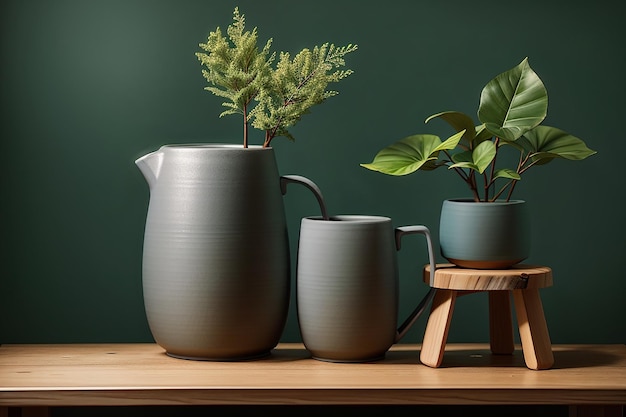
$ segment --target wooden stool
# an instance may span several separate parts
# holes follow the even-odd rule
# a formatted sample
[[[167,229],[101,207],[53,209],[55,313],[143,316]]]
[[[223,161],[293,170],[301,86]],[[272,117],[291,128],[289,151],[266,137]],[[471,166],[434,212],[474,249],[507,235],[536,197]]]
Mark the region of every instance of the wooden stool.
[[[485,270],[461,268],[450,264],[438,265],[432,283],[430,277],[430,264],[424,267],[424,281],[432,287],[437,288],[433,301],[423,340],[420,359],[423,364],[432,367],[437,367],[441,365],[455,303],[457,296],[478,292],[488,291],[489,296],[490,347],[493,354],[512,354],[514,350],[513,332],[511,315],[510,292],[513,295],[524,359],[527,367],[534,370],[547,369],[553,365],[554,361],[548,330],[539,293],[540,288],[550,287],[553,283],[551,268],[543,266],[518,265],[502,270]]]

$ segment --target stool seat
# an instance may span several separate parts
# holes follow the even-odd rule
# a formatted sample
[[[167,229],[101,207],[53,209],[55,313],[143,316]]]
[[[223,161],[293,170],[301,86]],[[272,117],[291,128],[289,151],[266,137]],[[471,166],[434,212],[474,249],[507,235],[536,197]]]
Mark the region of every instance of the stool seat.
[[[461,295],[487,291],[489,295],[490,348],[494,354],[513,354],[514,346],[510,299],[512,294],[514,301],[521,343],[526,365],[530,369],[537,370],[551,368],[554,362],[548,330],[538,289],[553,286],[552,271],[550,267],[519,264],[507,269],[489,270],[461,268],[451,264],[438,264],[433,278],[430,273],[430,265],[425,266],[423,272],[424,281],[437,290],[432,302],[431,310],[426,327],[420,357],[422,363],[431,367],[439,367],[442,361],[456,298]]]
[[[550,287],[553,283],[551,269],[544,266],[534,266],[519,264],[508,269],[494,270],[471,269],[461,268],[451,264],[438,264],[436,268],[436,273],[433,282],[430,284],[430,265],[426,265],[424,269],[424,281],[432,287],[443,289],[478,291],[507,290]]]

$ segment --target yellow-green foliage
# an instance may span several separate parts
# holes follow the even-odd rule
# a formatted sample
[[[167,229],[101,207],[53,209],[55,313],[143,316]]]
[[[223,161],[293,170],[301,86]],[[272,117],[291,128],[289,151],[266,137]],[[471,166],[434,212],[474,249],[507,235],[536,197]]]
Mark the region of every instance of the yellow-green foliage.
[[[327,43],[312,49],[305,48],[292,58],[288,52],[280,52],[278,61],[274,69],[272,65],[276,59],[276,54],[269,51],[273,40],[269,39],[260,51],[257,45],[258,36],[256,27],[251,31],[245,31],[245,20],[236,7],[233,14],[233,22],[227,29],[228,38],[223,36],[219,27],[210,33],[206,43],[201,43],[200,48],[207,53],[200,52],[195,54],[203,66],[203,76],[210,85],[204,88],[217,96],[230,100],[221,104],[227,108],[219,117],[229,114],[242,114],[244,122],[244,146],[248,145],[248,122],[258,129],[265,131],[265,138],[263,146],[268,147],[273,137],[282,136],[294,140],[288,129],[299,121],[303,115],[309,112],[311,107],[339,93],[333,90],[327,90],[328,84],[339,81],[353,73],[351,69],[338,69],[345,66],[344,55],[357,50],[357,45],[337,46]],[[250,108],[254,100],[254,106]]]

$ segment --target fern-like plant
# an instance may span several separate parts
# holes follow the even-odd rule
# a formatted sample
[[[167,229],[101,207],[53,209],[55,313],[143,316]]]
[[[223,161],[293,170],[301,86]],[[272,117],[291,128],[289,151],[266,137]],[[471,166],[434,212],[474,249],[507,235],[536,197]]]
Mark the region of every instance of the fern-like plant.
[[[219,117],[231,114],[240,114],[243,119],[243,146],[248,147],[249,125],[265,132],[263,146],[268,148],[275,137],[282,136],[295,140],[288,129],[299,121],[303,115],[309,113],[311,107],[339,93],[327,88],[330,83],[337,82],[353,73],[351,69],[339,69],[345,66],[344,56],[358,49],[357,45],[350,44],[340,47],[327,43],[312,49],[305,48],[292,58],[288,52],[280,52],[276,63],[276,53],[271,51],[272,39],[268,40],[261,49],[258,45],[258,35],[256,26],[251,32],[245,30],[245,18],[236,7],[233,13],[233,22],[227,29],[225,37],[219,27],[210,33],[206,43],[198,44],[203,51],[195,54],[203,67],[202,73],[209,85],[204,89],[227,100],[221,104],[227,108]]]
[[[428,171],[443,167],[455,172],[468,185],[475,201],[491,202],[504,196],[505,201],[510,200],[515,186],[525,172],[532,167],[548,163],[555,159],[581,160],[596,153],[587,147],[584,141],[555,127],[541,125],[547,114],[548,96],[544,84],[525,58],[519,65],[493,78],[482,90],[478,111],[478,118],[482,124],[476,126],[472,118],[464,113],[453,111],[440,112],[428,117],[425,122],[441,118],[457,132],[444,141],[432,134],[416,134],[400,140],[380,150],[371,163],[361,164],[364,168],[395,176],[405,175],[421,170]],[[495,165],[502,162],[497,157],[503,149],[512,149],[519,153],[518,166],[499,168]],[[504,183],[501,187],[495,188],[498,181]]]

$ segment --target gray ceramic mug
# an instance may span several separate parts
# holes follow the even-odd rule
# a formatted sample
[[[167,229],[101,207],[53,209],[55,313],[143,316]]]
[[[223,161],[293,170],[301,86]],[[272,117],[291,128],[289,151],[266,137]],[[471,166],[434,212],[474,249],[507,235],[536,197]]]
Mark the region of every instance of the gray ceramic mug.
[[[391,218],[379,216],[353,215],[338,215],[325,220],[320,217],[302,218],[298,249],[296,291],[298,320],[304,345],[315,359],[337,362],[363,362],[382,359],[390,347],[401,339],[420,315],[434,294],[434,290],[430,290],[407,319],[398,327],[399,284],[397,255],[403,235],[418,233],[426,236],[431,272],[435,267],[430,231],[424,226],[408,226],[393,228]]]

